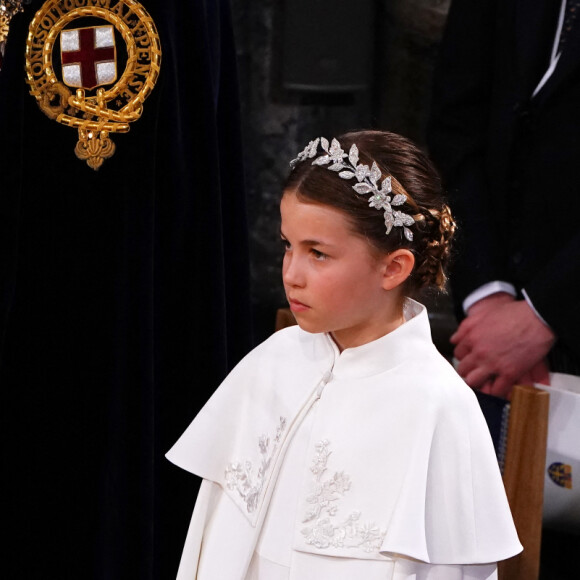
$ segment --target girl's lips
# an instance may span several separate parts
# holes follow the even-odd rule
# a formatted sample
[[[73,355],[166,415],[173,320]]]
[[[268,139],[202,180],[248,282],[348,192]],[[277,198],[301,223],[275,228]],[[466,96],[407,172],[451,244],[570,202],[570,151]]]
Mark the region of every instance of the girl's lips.
[[[290,309],[293,312],[302,312],[310,308],[310,307],[298,301],[293,299],[289,299],[289,303]]]

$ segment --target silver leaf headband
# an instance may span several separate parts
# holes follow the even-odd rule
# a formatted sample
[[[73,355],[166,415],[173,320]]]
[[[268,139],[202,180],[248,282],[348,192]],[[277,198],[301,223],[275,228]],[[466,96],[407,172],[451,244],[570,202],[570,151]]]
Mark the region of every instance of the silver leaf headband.
[[[397,207],[403,205],[407,199],[406,194],[398,194],[391,196],[392,191],[391,176],[386,177],[379,186],[378,182],[382,176],[382,172],[374,161],[370,170],[367,165],[359,164],[359,152],[357,147],[354,143],[350,149],[348,155],[343,151],[339,142],[334,138],[330,144],[326,138],[320,137],[310,142],[290,163],[292,170],[299,162],[314,158],[313,165],[323,166],[333,162],[327,169],[338,173],[339,177],[346,180],[356,178],[358,182],[353,187],[357,194],[365,195],[372,194],[369,198],[369,206],[384,211],[384,218],[387,236],[391,231],[393,227],[402,227],[406,240],[413,241],[413,232],[408,228],[415,223],[414,217],[399,210],[393,210],[393,206]],[[317,157],[319,143],[325,153]]]

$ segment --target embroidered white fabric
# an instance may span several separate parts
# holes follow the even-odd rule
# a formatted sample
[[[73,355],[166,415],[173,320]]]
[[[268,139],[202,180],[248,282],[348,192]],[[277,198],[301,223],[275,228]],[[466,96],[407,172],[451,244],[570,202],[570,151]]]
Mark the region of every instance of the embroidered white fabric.
[[[280,417],[278,426],[274,437],[272,446],[270,446],[270,436],[263,434],[258,439],[258,446],[261,459],[261,463],[256,473],[252,460],[247,459],[240,462],[233,462],[229,464],[225,471],[225,479],[228,489],[232,490],[236,490],[245,502],[248,513],[254,512],[258,504],[258,500],[262,491],[265,479],[281,438],[286,426],[286,418]]]
[[[294,436],[289,446],[277,481],[260,536],[244,580],[319,580],[323,579],[342,580],[361,578],[368,580],[497,580],[497,568],[496,564],[464,566],[443,565],[435,566],[403,558],[391,559],[384,555],[382,560],[372,559],[324,557],[324,550],[319,555],[293,550],[294,521],[306,519],[305,513],[296,513],[301,488],[296,483],[296,476],[303,471],[312,455],[308,450],[311,446],[312,427],[316,419],[317,408],[315,404]],[[330,441],[324,440],[316,445],[314,457],[309,468],[318,484],[314,483],[313,498],[313,512],[326,511],[333,511],[333,521],[338,512],[338,504],[343,496],[338,492],[339,488],[346,493],[351,484],[351,478],[345,473],[336,474],[341,482],[337,487],[333,483],[335,477],[325,478],[331,453]],[[217,570],[211,569],[198,577],[202,580],[212,580]],[[219,546],[220,552],[225,541],[222,537]],[[321,490],[327,482],[326,491]],[[335,533],[335,525],[330,529]],[[230,528],[234,522],[230,519]]]
[[[174,463],[204,478],[202,490],[212,490],[211,495],[200,491],[179,570],[179,580],[245,579],[251,561],[267,560],[278,568],[276,575],[258,565],[258,580],[344,580],[354,578],[369,580],[430,580],[439,579],[486,580],[494,578],[495,564],[484,564],[509,557],[522,550],[515,534],[489,434],[473,394],[432,346],[426,310],[410,302],[405,324],[375,342],[339,353],[326,335],[309,335],[294,327],[278,332],[244,359],[212,397],[168,455]],[[324,494],[310,491],[313,475],[310,470],[314,444],[326,438],[333,444],[325,447],[332,455],[319,455],[323,470],[318,485],[331,481],[335,470],[345,470],[337,480],[342,494],[321,508],[318,516],[332,518],[332,534],[352,512],[361,511],[360,521],[374,520],[389,528],[379,551],[333,546],[321,549],[307,543],[301,529],[314,526],[316,520],[302,522]],[[274,427],[279,416],[287,417],[287,425],[275,449]],[[244,496],[255,486],[262,489],[252,514]],[[255,448],[260,433],[272,434],[261,441]],[[325,389],[320,389],[322,375],[328,377]],[[248,461],[252,464],[250,470],[237,470]],[[448,468],[456,465],[463,476]],[[229,486],[225,473],[229,466]]]
[[[361,512],[353,511],[342,521],[338,515],[339,509],[339,501],[351,487],[351,480],[349,475],[342,472],[335,472],[332,477],[322,480],[322,477],[327,470],[327,463],[331,452],[329,448],[330,444],[328,440],[323,440],[316,445],[316,452],[311,470],[314,475],[314,482],[311,495],[305,500],[312,505],[301,522],[306,523],[312,522],[311,526],[304,527],[301,531],[305,538],[306,543],[322,550],[331,546],[336,547],[359,548],[368,553],[379,552],[387,531],[370,521],[361,522]]]

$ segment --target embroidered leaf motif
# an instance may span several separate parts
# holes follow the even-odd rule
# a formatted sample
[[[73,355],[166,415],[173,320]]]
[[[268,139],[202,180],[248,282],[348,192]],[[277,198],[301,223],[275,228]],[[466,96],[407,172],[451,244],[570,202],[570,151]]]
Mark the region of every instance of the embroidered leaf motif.
[[[266,476],[286,426],[286,419],[281,417],[277,428],[272,447],[270,437],[264,434],[258,438],[258,447],[261,458],[261,462],[256,474],[254,474],[253,464],[251,460],[246,460],[243,464],[239,462],[233,462],[229,464],[225,471],[225,480],[227,488],[231,490],[236,490],[245,503],[248,513],[254,512],[258,506],[258,501],[263,488]]]
[[[329,479],[321,480],[327,468],[327,463],[331,453],[328,440],[323,440],[315,446],[316,451],[311,468],[314,478],[312,493],[305,499],[310,505],[303,519],[303,523],[311,523],[311,526],[304,527],[301,531],[306,543],[322,550],[332,547],[341,548],[360,549],[368,553],[379,551],[385,536],[386,532],[373,522],[360,523],[361,512],[354,510],[343,522],[336,522],[335,517],[339,510],[339,501],[351,489],[351,481],[349,476],[343,472],[337,472]]]

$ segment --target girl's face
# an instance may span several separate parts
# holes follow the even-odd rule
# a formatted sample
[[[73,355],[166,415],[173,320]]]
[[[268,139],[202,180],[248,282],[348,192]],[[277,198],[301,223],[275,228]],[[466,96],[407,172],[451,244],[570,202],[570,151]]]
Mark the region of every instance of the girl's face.
[[[402,322],[398,293],[384,289],[385,262],[372,251],[367,241],[353,233],[347,218],[341,211],[326,205],[300,202],[294,192],[285,192],[281,202],[281,236],[285,243],[285,251],[283,263],[283,281],[287,299],[300,327],[310,333],[330,332],[338,346],[342,349],[361,345],[381,337],[395,328]]]

